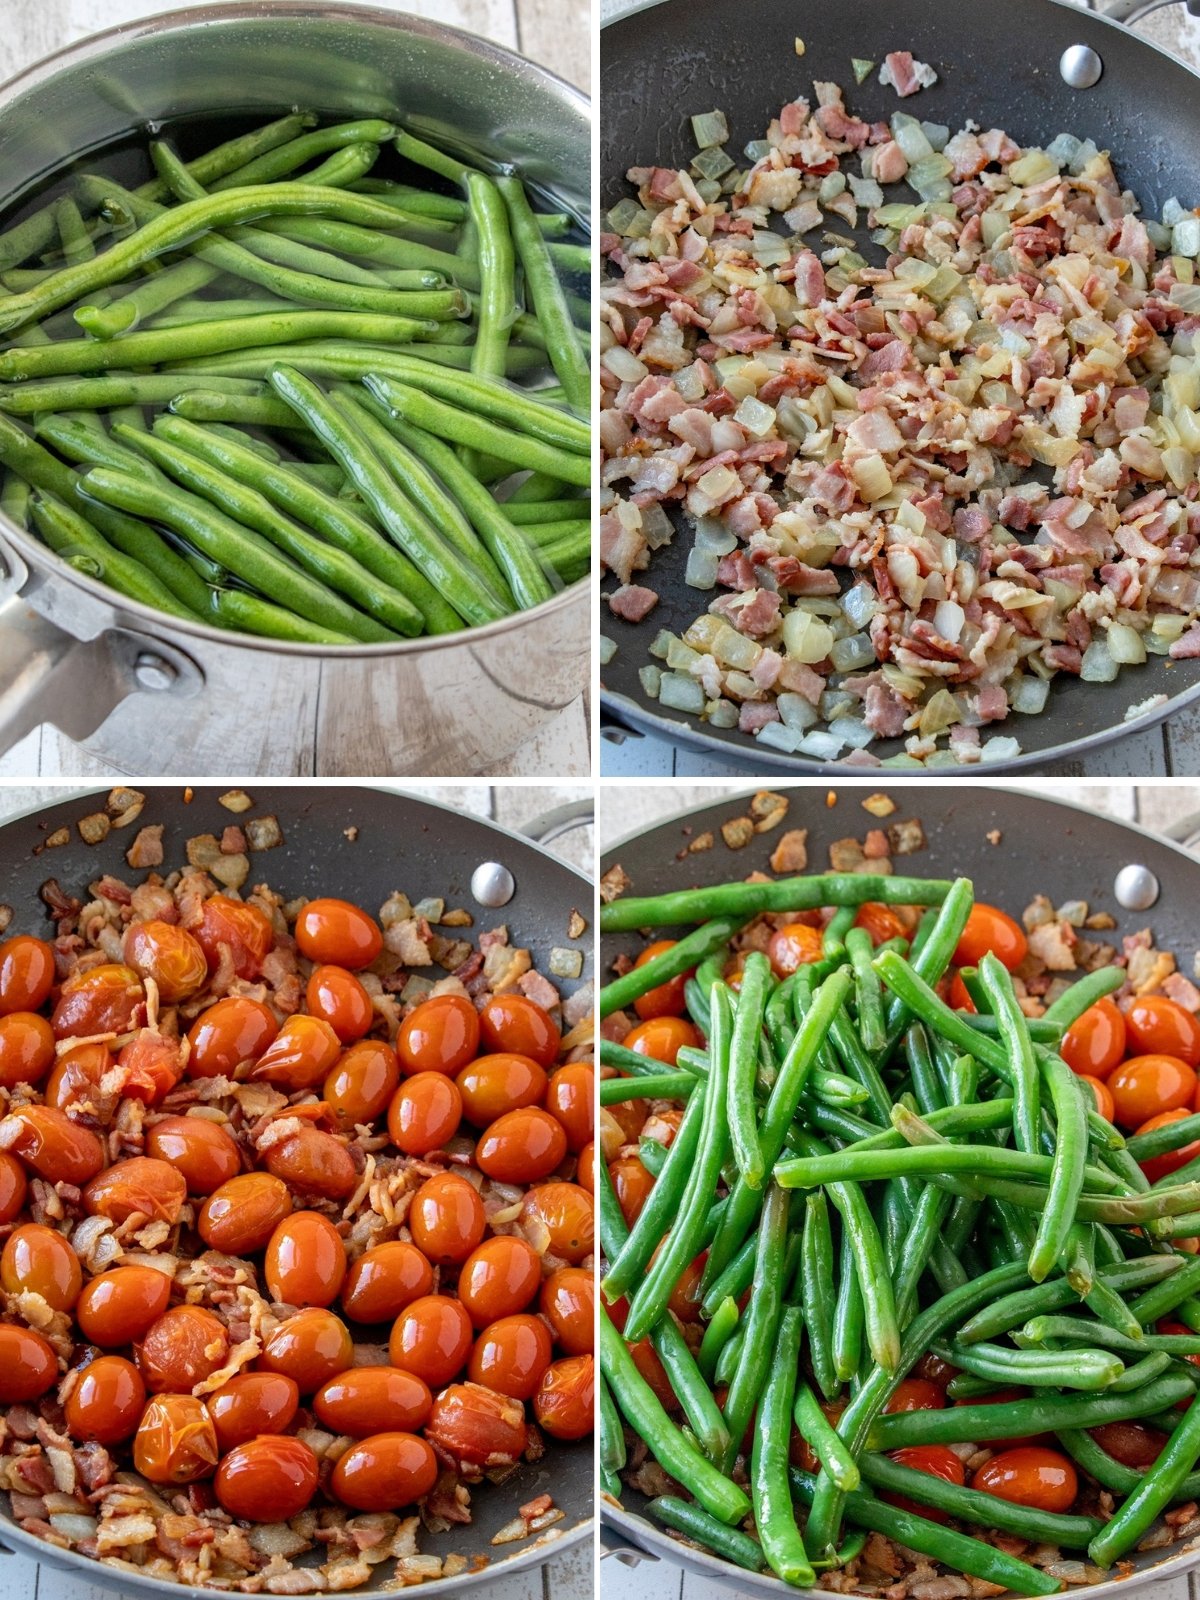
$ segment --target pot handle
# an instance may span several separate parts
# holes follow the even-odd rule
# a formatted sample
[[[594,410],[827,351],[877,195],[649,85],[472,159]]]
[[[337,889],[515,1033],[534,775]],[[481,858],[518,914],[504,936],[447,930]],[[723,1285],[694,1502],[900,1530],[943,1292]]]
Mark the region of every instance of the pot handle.
[[[594,801],[588,797],[548,810],[521,826],[518,831],[533,842],[539,844],[546,844],[572,830],[590,825],[594,818]]]
[[[1200,842],[1200,812],[1192,811],[1180,818],[1174,820],[1160,830],[1164,837],[1187,848],[1194,849]]]
[[[626,1567],[634,1568],[644,1563],[656,1564],[661,1560],[658,1556],[644,1550],[627,1539],[602,1516],[599,1529],[600,1559],[614,1559]]]
[[[1168,5],[1181,3],[1181,0],[1084,0],[1088,8],[1111,20],[1132,26],[1145,16]],[[1186,10],[1192,16],[1200,17],[1200,0],[1182,0]]]

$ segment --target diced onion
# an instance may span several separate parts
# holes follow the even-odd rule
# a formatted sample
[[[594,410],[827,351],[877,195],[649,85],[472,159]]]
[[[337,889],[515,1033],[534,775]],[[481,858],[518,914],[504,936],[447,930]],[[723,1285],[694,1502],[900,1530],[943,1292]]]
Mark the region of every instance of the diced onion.
[[[691,117],[692,131],[698,148],[703,149],[724,144],[729,136],[729,128],[725,114],[718,109],[708,113],[697,114]]]
[[[662,677],[661,669],[653,665],[649,665],[639,669],[638,677],[644,692],[650,699],[657,699]]]
[[[1009,688],[1009,701],[1011,709],[1015,712],[1031,715],[1039,714],[1044,710],[1049,694],[1049,681],[1033,676],[1023,676]]]
[[[933,147],[918,120],[902,112],[895,112],[891,120],[893,137],[910,164],[916,163],[935,154]]]
[[[693,678],[681,674],[669,673],[662,676],[659,688],[659,704],[665,707],[685,712],[698,713],[704,710],[705,696],[701,684]]]
[[[776,415],[774,408],[749,395],[742,400],[734,414],[734,420],[742,426],[756,438],[762,439],[775,427]]]
[[[834,643],[834,636],[831,628],[806,611],[796,609],[789,613],[783,623],[783,640],[786,653],[795,660],[812,665],[827,658]]]
[[[706,591],[715,588],[717,580],[718,558],[714,553],[694,547],[689,553],[686,565],[684,579],[687,586]]]
[[[1118,675],[1119,667],[1102,640],[1094,640],[1084,652],[1079,677],[1086,682],[1110,682],[1115,680]]]
[[[776,706],[784,723],[798,732],[803,732],[814,725],[820,718],[819,710],[800,695],[788,692],[777,695]]]
[[[854,749],[864,749],[873,741],[875,734],[863,719],[849,716],[841,716],[834,719],[829,726],[829,732]]]
[[[875,661],[875,651],[868,636],[864,632],[835,641],[830,652],[830,658],[835,670],[839,672],[853,672]]]
[[[988,763],[1013,759],[1021,753],[1020,741],[1012,737],[993,737],[982,744],[979,756],[980,763]]]
[[[764,745],[790,753],[796,752],[801,742],[801,733],[780,721],[774,721],[766,724],[756,732],[757,741]]]
[[[606,635],[600,635],[599,656],[602,665],[607,665],[613,658],[617,652],[618,647],[616,641]]]
[[[1125,623],[1111,622],[1105,637],[1105,645],[1113,661],[1120,665],[1142,664],[1146,659],[1146,649],[1140,634],[1132,627]]]
[[[648,370],[642,361],[624,346],[615,344],[601,356],[601,364],[621,382],[638,383],[648,375]]]
[[[935,630],[950,643],[957,644],[961,636],[965,621],[965,611],[956,601],[945,600],[938,603],[935,609],[933,621]]]
[[[805,735],[797,748],[800,752],[820,760],[836,760],[844,748],[844,741],[830,733],[814,729]]]
[[[737,548],[737,537],[715,518],[701,518],[696,522],[695,543],[696,549],[719,556],[730,554]]]
[[[856,628],[864,628],[879,609],[880,601],[875,591],[868,583],[859,581],[842,596],[842,606],[848,621]]]

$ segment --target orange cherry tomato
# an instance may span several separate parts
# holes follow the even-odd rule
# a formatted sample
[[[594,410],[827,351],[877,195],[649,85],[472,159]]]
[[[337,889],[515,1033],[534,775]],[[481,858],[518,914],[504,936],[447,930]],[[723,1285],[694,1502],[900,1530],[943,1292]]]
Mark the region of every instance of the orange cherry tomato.
[[[1113,1097],[1106,1083],[1092,1075],[1080,1074],[1080,1082],[1087,1085],[1092,1095],[1096,1108],[1100,1115],[1110,1122],[1114,1120],[1115,1108]]]
[[[559,1439],[572,1440],[585,1437],[593,1431],[594,1395],[594,1357],[586,1354],[555,1361],[546,1369],[533,1400],[536,1421],[545,1432]]]
[[[595,1278],[593,1272],[578,1268],[565,1268],[550,1274],[543,1283],[539,1299],[539,1309],[552,1328],[555,1338],[566,1355],[590,1354],[594,1344]]]
[[[222,1184],[238,1174],[241,1164],[238,1145],[226,1126],[205,1117],[187,1115],[163,1117],[149,1128],[146,1138],[146,1148],[149,1155],[173,1166],[183,1178],[189,1195],[208,1196]]]
[[[31,1104],[12,1112],[0,1121],[0,1147],[8,1150],[50,1183],[67,1182],[81,1187],[99,1172],[105,1161],[104,1148],[95,1134],[68,1118],[63,1112],[48,1106]]]
[[[942,1445],[904,1447],[891,1453],[891,1459],[913,1470],[924,1472],[959,1486],[964,1485],[965,1475],[963,1463],[953,1451]],[[913,1512],[929,1520],[943,1524],[948,1523],[949,1517],[944,1511],[913,1501],[909,1497],[886,1491],[881,1497],[897,1508]]]
[[[55,1109],[66,1111],[70,1105],[88,1105],[98,1116],[111,1098],[100,1091],[101,1080],[114,1064],[114,1058],[106,1043],[76,1045],[59,1056],[42,1088],[45,1103]]]
[[[579,1153],[577,1165],[576,1180],[586,1191],[594,1197],[595,1183],[595,1141],[588,1141]]]
[[[984,955],[991,951],[1010,972],[1018,967],[1028,953],[1028,942],[1024,930],[1016,921],[998,908],[978,902],[972,908],[954,954],[953,963],[956,967],[978,966]]]
[[[480,1018],[471,1002],[461,995],[440,995],[421,1002],[403,1019],[398,1033],[396,1047],[402,1072],[409,1075],[424,1071],[438,1071],[454,1076],[477,1055],[480,1037]]]
[[[1193,1141],[1177,1149],[1149,1159],[1141,1163],[1143,1171],[1153,1184],[1184,1166],[1200,1154],[1200,1141]],[[1184,1119],[1192,1114],[1189,1109],[1177,1108],[1149,1119],[1136,1130],[1139,1136],[1163,1126],[1167,1126]]]
[[[885,1414],[906,1413],[928,1409],[941,1409],[946,1407],[946,1397],[942,1388],[927,1379],[909,1378],[901,1381],[884,1407]]]
[[[667,1306],[681,1323],[699,1322],[701,1314],[701,1300],[700,1285],[708,1253],[704,1252],[685,1267],[671,1292]]]
[[[221,961],[222,947],[227,951],[236,977],[252,981],[260,976],[263,962],[274,943],[274,930],[269,917],[257,907],[227,895],[215,894],[204,902],[200,922],[190,930],[205,953],[210,970],[216,970]]]
[[[227,1327],[213,1312],[197,1305],[181,1304],[169,1309],[153,1322],[135,1349],[138,1366],[148,1390],[154,1394],[168,1392],[187,1394],[198,1384],[226,1363],[230,1342]]]
[[[971,1487],[1012,1503],[1025,1505],[1044,1511],[1062,1513],[1070,1509],[1078,1492],[1077,1472],[1071,1460],[1059,1451],[1034,1446],[1027,1446],[1001,1451],[975,1471]]]
[[[109,1445],[124,1441],[135,1433],[142,1415],[146,1394],[141,1376],[133,1363],[120,1356],[106,1355],[91,1361],[79,1376],[64,1405],[67,1428],[75,1439]]]
[[[44,1005],[52,990],[56,975],[54,952],[50,944],[31,935],[17,935],[0,944],[0,1014],[21,1011],[36,1012]]]
[[[821,930],[804,923],[791,923],[776,929],[769,938],[767,949],[768,959],[777,978],[784,978],[796,972],[800,966],[820,961],[823,954],[823,936]]]
[[[44,1225],[30,1223],[17,1228],[8,1237],[0,1254],[0,1281],[6,1293],[15,1296],[26,1292],[37,1294],[55,1311],[68,1312],[77,1302],[82,1286],[82,1269],[78,1255],[65,1235]]]
[[[255,1253],[266,1245],[276,1226],[292,1209],[292,1200],[287,1185],[280,1179],[265,1172],[243,1173],[223,1184],[208,1197],[201,1209],[197,1221],[198,1233],[208,1246],[225,1254],[243,1256]]]
[[[166,1310],[170,1299],[171,1278],[153,1268],[134,1265],[113,1268],[89,1280],[83,1288],[76,1305],[75,1315],[80,1331],[89,1342],[105,1349],[122,1348],[139,1339]]]
[[[563,1161],[567,1152],[566,1134],[557,1120],[538,1107],[527,1107],[501,1116],[485,1130],[476,1148],[475,1159],[479,1168],[495,1181],[509,1183],[535,1183],[550,1176]]]
[[[355,971],[368,967],[382,953],[383,935],[376,921],[362,909],[344,900],[333,898],[323,898],[309,901],[296,920],[294,936],[301,954],[315,963],[336,965]]]
[[[299,1130],[266,1151],[265,1164],[271,1174],[281,1179],[294,1190],[331,1199],[344,1199],[354,1191],[359,1181],[359,1171],[346,1144],[331,1134],[310,1126],[302,1126]]]
[[[205,1398],[206,1406],[213,1421],[220,1450],[226,1452],[262,1434],[283,1434],[290,1426],[299,1405],[299,1389],[294,1380],[279,1372],[242,1372]]]
[[[525,1240],[513,1235],[497,1235],[481,1243],[465,1261],[459,1275],[456,1292],[473,1323],[478,1327],[524,1310],[536,1296],[542,1281],[541,1261],[536,1251]]]
[[[314,1394],[312,1406],[317,1418],[335,1433],[361,1439],[379,1431],[413,1431],[423,1427],[429,1418],[433,1403],[432,1393],[427,1384],[416,1374],[389,1366],[370,1366],[352,1369],[327,1380]]]
[[[322,1095],[342,1130],[349,1132],[359,1125],[369,1125],[385,1111],[400,1081],[400,1068],[395,1052],[384,1040],[365,1039],[347,1049],[332,1068],[324,1084]]]
[[[231,996],[217,1001],[197,1018],[188,1033],[190,1048],[187,1066],[188,1076],[194,1079],[221,1076],[233,1077],[238,1067],[246,1063],[255,1063],[278,1034],[279,1024],[271,1010],[263,1003],[244,996]]]
[[[429,1261],[416,1246],[404,1241],[390,1241],[370,1249],[351,1263],[343,1285],[341,1297],[344,1312],[352,1321],[368,1323],[392,1320],[411,1302],[429,1293],[433,1283],[433,1271]]]
[[[517,1463],[524,1451],[529,1436],[523,1406],[515,1400],[472,1382],[450,1386],[437,1397],[426,1431],[441,1452],[466,1466],[503,1465]]]
[[[1076,1073],[1105,1080],[1124,1058],[1126,1048],[1127,1026],[1125,1017],[1109,997],[1104,997],[1085,1010],[1065,1032],[1060,1047],[1061,1056]]]
[[[485,1127],[506,1112],[542,1103],[549,1082],[545,1069],[531,1058],[506,1052],[475,1058],[459,1071],[455,1080],[460,1091],[465,1117],[477,1127]]]
[[[875,946],[893,939],[909,937],[909,927],[898,913],[890,906],[876,902],[866,902],[859,906],[854,921],[854,926],[867,929]]]
[[[165,1004],[175,1004],[198,992],[204,985],[209,974],[205,953],[196,939],[181,926],[158,920],[131,923],[122,942],[125,962],[144,979],[152,979],[157,985],[160,998]]]
[[[299,1012],[286,1020],[273,1041],[246,1074],[252,1080],[269,1082],[287,1093],[314,1088],[322,1082],[341,1054],[341,1044],[332,1027],[321,1019]]]
[[[668,1376],[649,1339],[645,1338],[629,1346],[630,1355],[641,1376],[651,1389],[666,1411],[676,1413],[682,1409]],[[623,1330],[628,1311],[628,1300],[621,1298],[608,1307],[608,1315],[618,1330]],[[718,1404],[722,1403],[719,1391]]]
[[[552,1340],[545,1324],[539,1317],[526,1314],[517,1314],[489,1324],[475,1341],[468,1367],[468,1380],[522,1402],[531,1398],[552,1358]]]
[[[58,1364],[54,1351],[47,1340],[30,1328],[14,1324],[0,1324],[0,1402],[7,1404],[31,1401],[40,1397],[58,1380]]]
[[[950,1003],[953,1009],[973,1014],[977,1009],[964,983],[960,973],[956,971],[951,981],[950,992]]]
[[[217,1466],[219,1455],[214,1426],[203,1402],[190,1394],[160,1394],[151,1398],[144,1411],[133,1442],[133,1458],[136,1469],[151,1482],[164,1485],[179,1485],[210,1476]]]
[[[431,1262],[444,1265],[464,1262],[481,1241],[486,1230],[484,1206],[478,1191],[470,1181],[455,1173],[442,1173],[427,1179],[413,1196],[407,1218],[413,1241]]]
[[[462,1096],[455,1080],[441,1072],[422,1072],[405,1079],[390,1101],[387,1119],[389,1135],[394,1145],[407,1155],[424,1155],[437,1150],[443,1150],[456,1133],[462,1118]]]
[[[438,1465],[433,1451],[425,1440],[407,1431],[377,1433],[354,1444],[338,1458],[330,1480],[330,1491],[336,1499],[356,1510],[367,1512],[391,1512],[422,1499],[437,1481]]]
[[[179,1041],[147,1028],[142,1030],[120,1050],[117,1061],[124,1074],[124,1094],[150,1105],[158,1103],[173,1088],[183,1075],[184,1067],[183,1051]]]
[[[652,1192],[655,1180],[638,1157],[622,1157],[609,1165],[609,1176],[627,1226],[632,1228]]]
[[[695,1048],[703,1044],[698,1028],[684,1018],[665,1016],[641,1023],[631,1030],[623,1042],[626,1048],[670,1066],[676,1065],[679,1050],[686,1046]]]
[[[348,1327],[332,1312],[324,1308],[310,1307],[299,1311],[278,1326],[268,1338],[259,1360],[260,1370],[282,1373],[293,1379],[303,1394],[310,1394],[331,1378],[351,1367],[354,1359],[353,1344]]]
[[[48,1021],[38,1013],[14,1011],[0,1016],[0,1085],[10,1089],[21,1083],[36,1085],[46,1076],[54,1062],[55,1050],[55,1036]]]
[[[588,1062],[575,1062],[560,1067],[551,1075],[545,1099],[545,1107],[562,1125],[567,1135],[569,1149],[577,1154],[592,1137],[594,1125],[595,1073]]]
[[[436,1392],[458,1374],[465,1364],[473,1342],[473,1332],[469,1316],[460,1302],[446,1295],[430,1294],[411,1302],[400,1314],[393,1326],[389,1341],[389,1356],[392,1364],[421,1378]]]
[[[309,978],[306,990],[306,1005],[309,1012],[330,1024],[343,1044],[349,1044],[361,1039],[370,1031],[374,1018],[372,999],[359,979],[341,966],[324,965],[315,968]]]
[[[277,1302],[298,1307],[329,1306],[338,1297],[347,1269],[345,1250],[342,1240],[332,1222],[323,1214],[313,1211],[295,1211],[277,1225],[267,1246],[264,1261],[264,1277],[272,1298]]]
[[[694,974],[695,967],[645,992],[634,1001],[634,1008],[640,1019],[645,1020],[666,1016],[684,1016],[686,1009],[684,992],[687,979]],[[656,957],[673,948],[677,941],[671,940],[659,940],[653,942],[645,948],[634,963],[635,968],[640,968]]]
[[[187,1196],[187,1187],[183,1174],[167,1161],[148,1157],[133,1157],[113,1164],[91,1180],[83,1190],[83,1203],[89,1214],[104,1216],[119,1224],[137,1215],[174,1224],[178,1219]]]
[[[318,1464],[313,1450],[298,1437],[265,1435],[237,1446],[219,1463],[214,1482],[216,1498],[225,1510],[233,1516],[250,1520],[278,1522],[296,1516],[306,1508],[317,1488]]]
[[[1167,1443],[1167,1435],[1142,1423],[1134,1421],[1122,1421],[1102,1425],[1089,1430],[1093,1439],[1113,1458],[1124,1465],[1142,1471],[1152,1466]]]
[[[591,1196],[576,1183],[553,1181],[532,1187],[526,1194],[522,1204],[522,1223],[528,1236],[533,1237],[533,1230],[544,1231],[550,1254],[574,1265],[593,1254],[595,1245],[594,1204]]]
[[[526,1056],[548,1069],[557,1061],[561,1039],[561,1030],[551,1015],[534,1001],[520,994],[506,993],[494,995],[486,1001],[479,1015],[480,1031],[485,1048],[491,1052],[508,1052]]]
[[[1129,1050],[1135,1054],[1165,1054],[1184,1060],[1194,1068],[1200,1068],[1200,1020],[1183,1006],[1164,995],[1136,996],[1127,1009],[1124,1018]]]
[[[0,1224],[11,1222],[19,1215],[24,1205],[28,1186],[25,1170],[18,1159],[6,1151],[0,1151]]]
[[[1114,1101],[1116,1122],[1124,1128],[1131,1129],[1164,1112],[1190,1105],[1197,1091],[1197,1072],[1185,1062],[1173,1056],[1152,1054],[1128,1058],[1109,1077],[1107,1084]]]
[[[144,1005],[145,993],[139,974],[125,964],[108,963],[75,973],[64,982],[51,1017],[51,1026],[56,1039],[129,1032]]]

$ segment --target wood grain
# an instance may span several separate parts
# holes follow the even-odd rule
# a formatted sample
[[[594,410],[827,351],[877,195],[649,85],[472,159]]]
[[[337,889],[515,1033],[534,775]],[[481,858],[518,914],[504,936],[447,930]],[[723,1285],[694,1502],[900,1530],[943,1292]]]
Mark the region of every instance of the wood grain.
[[[557,74],[591,94],[591,46],[587,0],[517,0],[518,48],[523,55],[551,67]]]

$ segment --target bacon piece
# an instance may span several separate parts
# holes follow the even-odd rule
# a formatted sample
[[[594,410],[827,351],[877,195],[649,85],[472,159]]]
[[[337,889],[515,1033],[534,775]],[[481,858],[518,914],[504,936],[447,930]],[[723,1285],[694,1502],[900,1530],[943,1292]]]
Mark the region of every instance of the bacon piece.
[[[658,602],[659,596],[655,591],[642,586],[625,584],[607,597],[609,607],[613,614],[627,621],[635,623],[642,621]]]
[[[871,683],[867,689],[864,700],[864,719],[868,727],[882,737],[898,737],[903,733],[905,722],[909,714],[909,707],[899,694],[880,676],[880,681]]]

